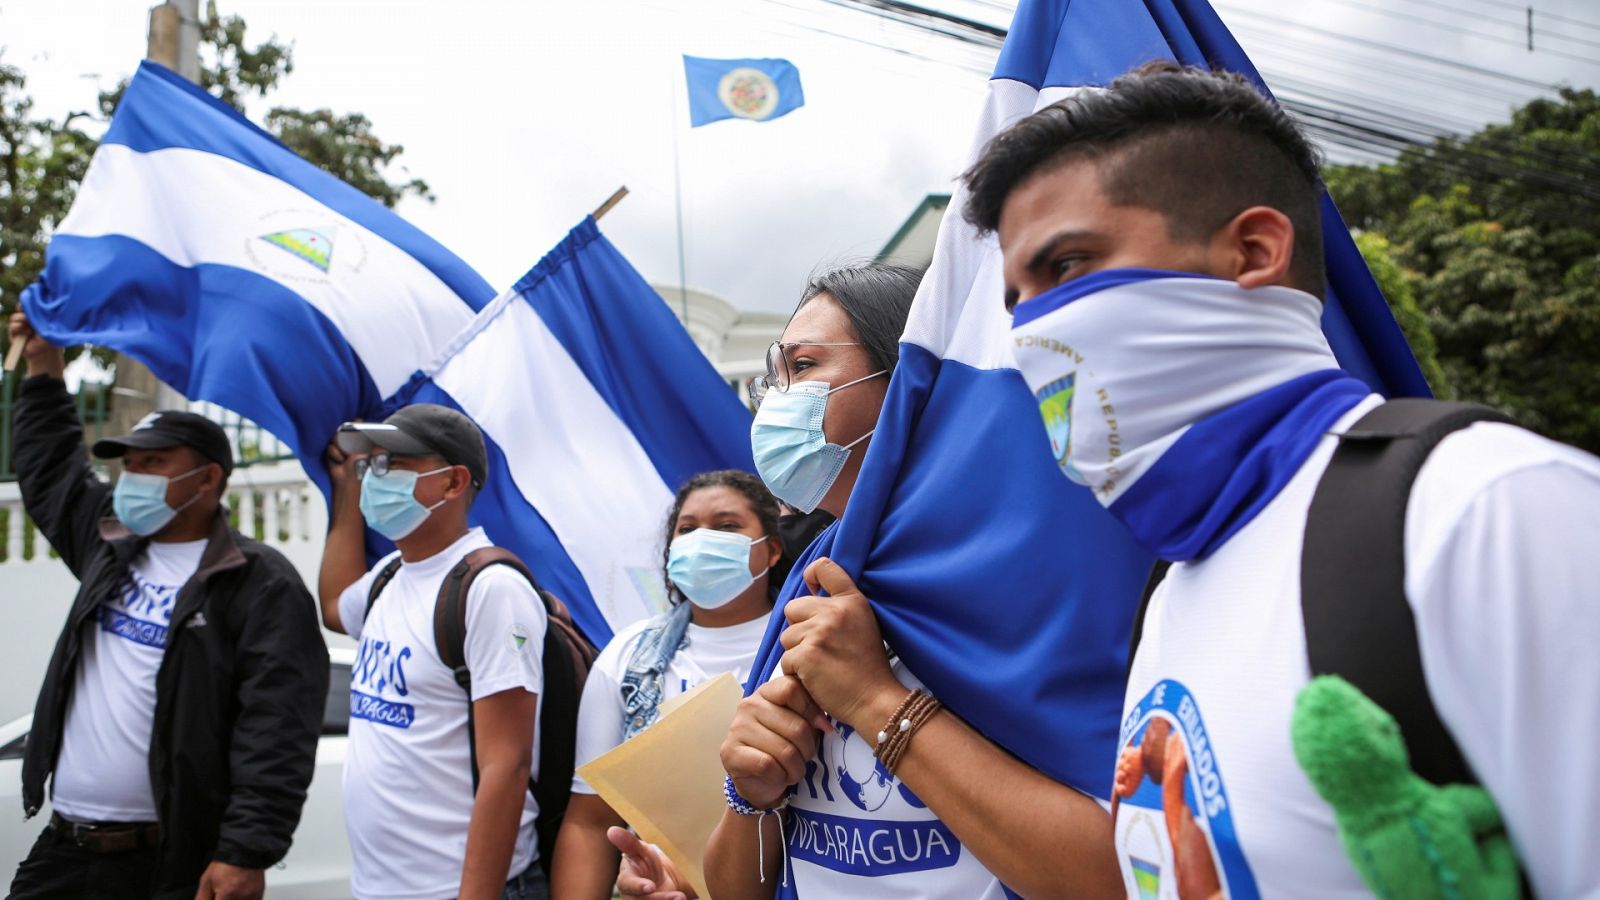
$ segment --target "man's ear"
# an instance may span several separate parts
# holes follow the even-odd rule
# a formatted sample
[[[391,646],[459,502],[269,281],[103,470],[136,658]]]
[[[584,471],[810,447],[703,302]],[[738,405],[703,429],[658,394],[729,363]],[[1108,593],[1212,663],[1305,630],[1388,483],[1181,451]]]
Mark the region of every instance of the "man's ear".
[[[768,550],[768,557],[767,566],[769,569],[779,561],[783,555],[783,548],[781,539],[774,535],[768,537],[764,543]]]
[[[451,466],[448,476],[448,484],[444,493],[444,500],[454,500],[459,497],[465,495],[471,486],[471,476],[467,468],[459,465]]]
[[[200,481],[199,492],[215,492],[220,500],[225,490],[224,483],[224,476],[221,465],[207,460],[203,461],[204,469],[198,477]]]
[[[1212,237],[1210,250],[1213,273],[1229,277],[1245,289],[1288,284],[1292,265],[1295,236],[1293,223],[1286,214],[1272,207],[1254,205],[1237,214]]]

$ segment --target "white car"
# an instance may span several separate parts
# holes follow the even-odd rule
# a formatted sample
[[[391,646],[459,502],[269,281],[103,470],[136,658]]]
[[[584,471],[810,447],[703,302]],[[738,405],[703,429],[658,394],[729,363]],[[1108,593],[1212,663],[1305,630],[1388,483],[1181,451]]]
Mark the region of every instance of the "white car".
[[[355,653],[350,648],[330,648],[330,684],[316,759],[316,770],[291,848],[284,860],[267,871],[267,896],[277,900],[325,900],[350,897],[351,864],[342,811],[342,776],[347,744],[350,673]],[[23,747],[31,724],[31,713],[0,726],[0,885],[8,885],[19,863],[24,859],[51,816],[49,802],[34,819],[22,820],[21,777]]]

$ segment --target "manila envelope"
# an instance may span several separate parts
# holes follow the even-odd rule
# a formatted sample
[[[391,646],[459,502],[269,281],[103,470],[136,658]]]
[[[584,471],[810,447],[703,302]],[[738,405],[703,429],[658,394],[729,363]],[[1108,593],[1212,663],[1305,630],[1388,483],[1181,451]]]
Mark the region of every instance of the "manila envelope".
[[[643,839],[659,846],[703,898],[709,896],[702,865],[705,847],[726,806],[722,788],[725,776],[718,754],[744,690],[731,673],[724,673],[663,704],[661,718],[646,730],[577,770],[580,775]]]

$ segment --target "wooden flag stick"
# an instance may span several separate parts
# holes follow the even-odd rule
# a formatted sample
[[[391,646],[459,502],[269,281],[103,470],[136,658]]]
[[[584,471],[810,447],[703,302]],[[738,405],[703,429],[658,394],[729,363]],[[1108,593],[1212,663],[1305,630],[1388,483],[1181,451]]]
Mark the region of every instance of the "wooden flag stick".
[[[628,195],[629,191],[625,185],[617,189],[602,205],[593,212],[592,218],[598,221],[624,198]]]
[[[29,339],[26,335],[13,341],[6,354],[3,367],[6,372],[15,372],[23,356],[24,350]]]

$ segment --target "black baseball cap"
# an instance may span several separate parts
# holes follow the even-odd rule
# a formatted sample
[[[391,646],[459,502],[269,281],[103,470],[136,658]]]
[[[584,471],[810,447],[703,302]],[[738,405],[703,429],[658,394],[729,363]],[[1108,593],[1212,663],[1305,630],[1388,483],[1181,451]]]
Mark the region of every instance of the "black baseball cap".
[[[482,433],[474,422],[461,412],[441,405],[422,403],[404,407],[380,423],[348,422],[340,426],[336,439],[338,446],[347,453],[368,454],[376,447],[400,456],[439,456],[451,465],[467,467],[474,486],[481,489],[487,477],[487,453]]]
[[[216,423],[202,415],[185,411],[163,410],[150,413],[139,421],[127,435],[104,438],[96,442],[91,449],[96,457],[104,459],[121,457],[131,449],[164,449],[179,446],[188,446],[210,461],[221,466],[225,475],[231,473],[234,467],[233,451],[225,431]]]

